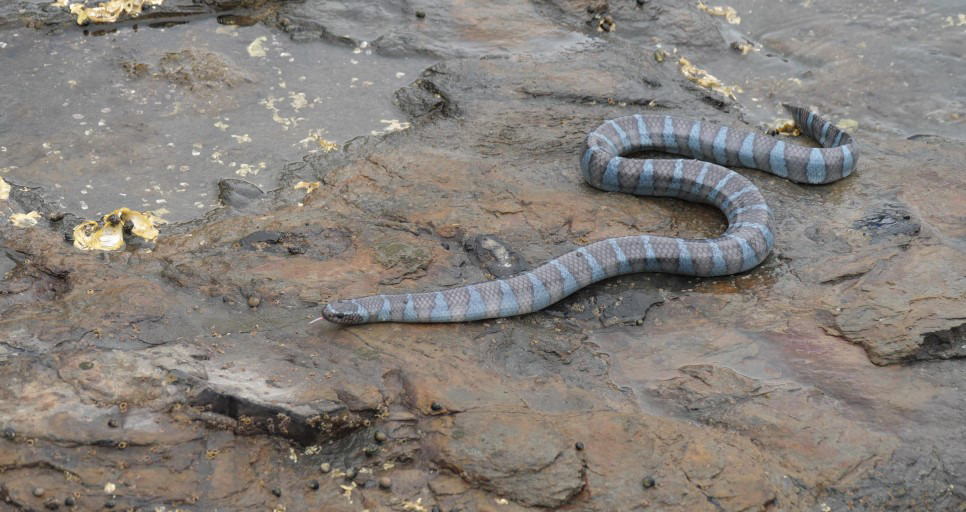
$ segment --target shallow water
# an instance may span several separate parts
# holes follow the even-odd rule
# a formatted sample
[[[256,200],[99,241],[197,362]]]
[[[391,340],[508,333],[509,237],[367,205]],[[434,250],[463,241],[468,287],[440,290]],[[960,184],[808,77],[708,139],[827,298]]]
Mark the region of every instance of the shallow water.
[[[826,0],[731,0],[726,3],[735,8],[742,19],[738,25],[720,23],[722,33],[728,42],[751,42],[756,48],[745,56],[737,51],[726,52],[717,62],[697,62],[727,84],[742,87],[736,98],[747,110],[750,121],[766,122],[777,116],[786,117],[777,104],[781,102],[806,102],[839,119],[846,118],[857,120],[862,131],[875,131],[901,136],[933,134],[962,139],[966,138],[966,21],[966,6],[958,0],[931,0],[891,2],[864,0],[845,2]]]
[[[297,43],[261,24],[245,27],[219,24],[213,16],[180,25],[156,28],[126,23],[100,33],[73,27],[53,36],[33,29],[1,32],[0,67],[4,70],[0,95],[5,106],[0,120],[0,175],[22,186],[41,187],[44,196],[64,210],[92,219],[121,206],[159,211],[168,222],[196,218],[217,205],[217,180],[238,177],[268,190],[275,187],[278,172],[285,163],[358,137],[406,128],[409,124],[392,100],[392,93],[415,78],[430,61],[416,57],[390,58],[376,55],[365,41],[355,48],[321,42]]]

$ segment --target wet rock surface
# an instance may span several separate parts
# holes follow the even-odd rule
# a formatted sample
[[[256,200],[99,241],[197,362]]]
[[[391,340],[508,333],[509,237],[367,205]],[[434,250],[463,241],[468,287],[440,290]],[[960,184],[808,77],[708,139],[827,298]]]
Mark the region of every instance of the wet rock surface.
[[[653,2],[599,5],[565,2],[426,8],[422,17],[407,3],[285,3],[261,17],[298,39],[369,40],[382,51],[434,55],[439,61],[394,96],[414,124],[409,130],[352,140],[337,151],[309,153],[300,161],[279,165],[278,188],[266,191],[239,179],[218,184],[220,206],[198,220],[164,227],[157,244],[111,253],[80,252],[64,240],[78,212],[50,221],[55,208],[16,184],[4,214],[36,210],[47,215],[34,227],[0,226],[4,276],[0,287],[0,509],[43,509],[51,499],[67,509],[114,509],[439,510],[958,510],[966,504],[965,397],[966,261],[965,142],[941,137],[907,139],[859,129],[863,157],[856,175],[827,187],[805,187],[754,171],[743,172],[761,188],[777,218],[777,247],[764,264],[742,275],[708,279],[646,274],[611,279],[583,290],[543,312],[517,318],[453,325],[378,324],[346,328],[312,320],[326,300],[371,293],[436,289],[511,274],[597,239],[637,232],[708,237],[725,229],[722,215],[701,205],[604,193],[582,183],[575,159],[586,133],[608,118],[643,110],[742,126],[742,106],[693,85],[638,47],[647,30],[699,50],[729,47],[718,23],[687,3]],[[27,16],[55,24],[60,15],[22,1]],[[612,16],[617,30],[603,34],[591,20],[601,12]],[[321,183],[310,192],[292,187],[300,181]]]

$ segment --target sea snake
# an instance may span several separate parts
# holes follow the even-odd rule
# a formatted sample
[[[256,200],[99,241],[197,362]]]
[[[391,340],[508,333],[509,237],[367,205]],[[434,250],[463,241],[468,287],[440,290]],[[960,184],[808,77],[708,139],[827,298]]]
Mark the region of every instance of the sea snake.
[[[805,147],[763,135],[724,126],[663,115],[632,115],[609,120],[588,135],[579,163],[585,180],[597,189],[646,196],[665,196],[714,205],[725,214],[730,225],[722,235],[708,240],[645,235],[608,238],[581,247],[515,276],[437,291],[397,294],[382,294],[328,303],[321,317],[338,324],[357,324],[377,322],[460,322],[520,315],[538,311],[597,281],[624,274],[646,271],[698,276],[719,276],[747,271],[764,261],[774,245],[774,218],[759,189],[745,177],[723,166],[738,166],[762,170],[801,184],[826,184],[849,176],[858,161],[858,150],[851,136],[807,109],[785,105],[803,133],[819,143],[823,148]],[[657,150],[695,159],[635,159],[622,156],[645,150]]]

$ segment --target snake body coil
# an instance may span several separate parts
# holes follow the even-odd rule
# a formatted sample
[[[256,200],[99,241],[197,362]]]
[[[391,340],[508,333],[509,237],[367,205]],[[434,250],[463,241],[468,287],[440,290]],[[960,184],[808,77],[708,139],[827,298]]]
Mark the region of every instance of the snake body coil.
[[[738,166],[757,169],[803,184],[827,184],[850,175],[858,159],[858,149],[850,136],[822,118],[802,108],[786,106],[802,131],[824,147],[811,148],[788,143],[772,137],[718,125],[660,115],[633,115],[609,120],[588,135],[579,163],[586,181],[597,189],[646,196],[664,196],[713,205],[725,213],[730,226],[719,238],[693,239],[647,235],[609,238],[584,246],[515,276],[437,291],[373,296],[332,302],[324,308],[323,318],[338,324],[357,324],[373,322],[458,322],[520,315],[540,310],[588,285],[613,276],[644,271],[699,276],[719,276],[747,271],[764,261],[775,243],[773,217],[759,189],[743,176],[723,166]],[[695,159],[632,159],[621,156],[644,150],[658,150]]]

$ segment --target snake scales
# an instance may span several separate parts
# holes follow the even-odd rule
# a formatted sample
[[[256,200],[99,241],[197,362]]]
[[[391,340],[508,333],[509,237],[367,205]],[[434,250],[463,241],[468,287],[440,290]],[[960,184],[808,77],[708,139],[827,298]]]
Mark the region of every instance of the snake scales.
[[[759,134],[703,122],[658,115],[632,115],[607,121],[588,135],[579,163],[586,182],[599,189],[648,196],[665,196],[714,205],[726,215],[730,226],[721,236],[711,239],[692,239],[647,235],[608,238],[573,250],[528,271],[510,277],[437,291],[373,296],[332,302],[323,309],[322,317],[337,324],[357,324],[373,322],[458,322],[520,315],[537,311],[592,283],[618,275],[645,271],[700,276],[718,276],[746,271],[763,262],[775,243],[773,217],[759,189],[743,176],[723,166],[738,166],[759,169],[798,183],[823,184],[839,180],[851,174],[859,155],[851,136],[815,114],[801,108],[786,106],[802,132],[821,144],[822,148],[804,147]],[[621,156],[644,150],[657,150],[695,159],[632,159]]]

